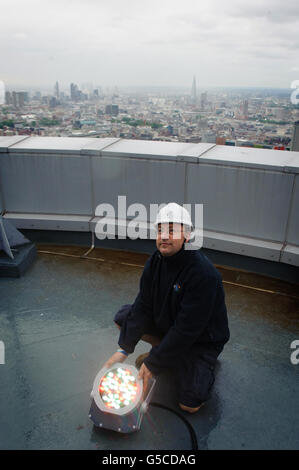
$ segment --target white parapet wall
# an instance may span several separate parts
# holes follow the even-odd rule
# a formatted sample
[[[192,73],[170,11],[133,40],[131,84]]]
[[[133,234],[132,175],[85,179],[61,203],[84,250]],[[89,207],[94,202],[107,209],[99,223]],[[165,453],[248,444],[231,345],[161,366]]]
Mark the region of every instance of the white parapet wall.
[[[0,211],[19,228],[45,230],[94,231],[99,219],[96,214],[96,208],[103,203],[110,204],[117,209],[119,196],[126,196],[127,207],[136,203],[142,204],[149,209],[150,205],[172,202],[191,205],[191,214],[196,204],[203,204],[203,246],[211,249],[299,266],[299,152],[224,146],[206,143],[197,144],[105,138],[39,137],[10,136],[0,138]],[[151,234],[151,221],[148,216],[143,222]],[[129,217],[121,222],[125,226],[131,221]]]

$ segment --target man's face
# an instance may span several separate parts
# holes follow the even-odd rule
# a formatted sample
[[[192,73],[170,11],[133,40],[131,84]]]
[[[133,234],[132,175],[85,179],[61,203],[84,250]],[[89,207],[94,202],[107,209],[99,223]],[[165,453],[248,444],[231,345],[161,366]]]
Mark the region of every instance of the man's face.
[[[186,238],[184,234],[183,225],[178,223],[165,223],[158,225],[156,244],[157,248],[163,256],[171,256],[177,253],[182,247]]]

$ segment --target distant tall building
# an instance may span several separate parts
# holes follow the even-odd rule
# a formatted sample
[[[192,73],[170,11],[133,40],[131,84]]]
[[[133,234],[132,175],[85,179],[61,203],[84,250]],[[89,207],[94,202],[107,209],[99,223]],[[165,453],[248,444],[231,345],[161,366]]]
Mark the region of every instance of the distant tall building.
[[[248,119],[248,100],[244,100],[242,108],[242,114],[244,119]]]
[[[5,94],[5,104],[9,105],[13,103],[12,100],[12,94],[8,91],[6,91]]]
[[[105,111],[105,115],[106,114],[114,116],[117,116],[119,112],[119,108],[118,105],[112,104],[110,105],[106,105]]]
[[[71,83],[70,86],[70,95],[72,101],[73,99],[73,102],[76,98],[76,94],[77,86],[75,84]]]
[[[35,95],[34,95],[33,99],[38,100],[42,99],[41,98],[41,92],[40,91],[36,91]]]
[[[88,94],[92,94],[94,87],[92,83],[90,82],[85,82],[81,84],[81,89],[84,93]]]
[[[299,151],[299,121],[297,121],[294,123],[294,127],[292,140],[291,147],[291,151]]]
[[[50,109],[51,108],[55,108],[57,106],[58,102],[56,97],[52,96],[51,96],[48,101]]]
[[[196,83],[196,79],[194,75],[193,79],[191,93],[191,99],[193,104],[195,104],[197,99]]]
[[[13,91],[11,95],[12,95],[12,103],[15,108],[20,108],[24,106],[25,101],[28,101],[28,93],[26,92],[17,92]]]
[[[70,96],[72,101],[75,101],[88,100],[88,95],[84,93],[80,90],[76,84],[72,83],[71,82],[70,89]]]
[[[226,138],[224,137],[218,137],[220,136],[216,137],[216,145],[225,145],[226,143]]]
[[[12,103],[15,108],[17,107],[17,96],[15,91],[13,91],[12,94]]]
[[[201,92],[200,99],[200,103],[201,109],[204,109],[207,103],[207,92],[203,92],[202,94]]]
[[[0,105],[6,104],[5,103],[6,99],[5,98],[5,87],[4,82],[0,80]]]
[[[54,89],[54,95],[58,100],[59,98],[59,87],[58,80],[55,84]]]

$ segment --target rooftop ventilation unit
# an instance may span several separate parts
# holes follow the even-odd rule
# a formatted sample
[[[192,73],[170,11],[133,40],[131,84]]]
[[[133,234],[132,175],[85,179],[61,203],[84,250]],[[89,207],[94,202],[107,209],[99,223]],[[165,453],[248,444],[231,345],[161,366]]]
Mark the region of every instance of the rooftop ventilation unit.
[[[23,234],[17,230],[17,229],[11,222],[0,215],[0,277],[20,277],[31,265],[36,257],[36,250],[35,245],[25,238]]]

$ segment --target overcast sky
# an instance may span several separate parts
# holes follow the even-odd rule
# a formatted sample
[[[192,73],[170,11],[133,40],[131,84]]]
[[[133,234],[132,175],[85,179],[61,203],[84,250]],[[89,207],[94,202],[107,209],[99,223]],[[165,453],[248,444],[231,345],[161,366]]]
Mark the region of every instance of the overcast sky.
[[[91,82],[95,85],[110,86],[191,86],[193,76],[196,76],[198,86],[248,86],[289,88],[292,80],[299,80],[299,0],[207,0],[70,0],[0,0],[0,78],[8,87],[37,86],[48,86],[52,89],[57,79],[63,89],[73,82],[80,86],[83,82]]]

